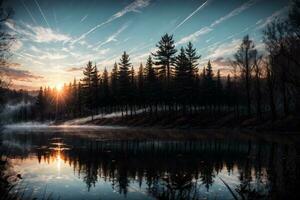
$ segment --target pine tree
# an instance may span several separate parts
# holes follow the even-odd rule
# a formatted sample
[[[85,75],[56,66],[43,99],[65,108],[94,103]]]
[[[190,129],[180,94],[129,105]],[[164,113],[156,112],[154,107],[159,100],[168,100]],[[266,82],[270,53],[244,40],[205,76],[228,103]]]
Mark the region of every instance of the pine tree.
[[[231,90],[233,90],[231,78],[229,74],[228,73],[227,77],[225,90],[225,95],[226,93],[225,99],[227,106],[227,108],[229,108],[233,106],[233,102],[232,99],[233,95],[233,91]]]
[[[177,51],[175,48],[175,43],[173,39],[173,35],[171,35],[165,34],[161,39],[156,46],[159,49],[153,54],[155,61],[155,65],[157,65],[158,76],[160,81],[161,86],[161,89],[159,93],[160,101],[163,106],[166,110],[167,106],[170,111],[172,107],[172,91],[171,86],[172,70],[173,72],[172,67],[174,63],[175,55]]]
[[[82,80],[82,84],[81,84],[83,92],[84,107],[87,108],[89,113],[92,113],[94,106],[93,81],[94,68],[91,61],[89,61],[84,69],[83,73],[84,77]]]
[[[195,77],[198,72],[198,67],[197,69],[198,64],[198,62],[197,64],[198,60],[202,57],[200,55],[198,56],[196,52],[196,50],[193,46],[191,42],[189,42],[185,50],[186,55],[188,62],[188,73],[189,73],[191,77]]]
[[[191,42],[190,41],[185,49],[186,56],[188,61],[187,65],[188,79],[190,89],[189,93],[189,103],[195,104],[194,105],[198,103],[199,99],[198,96],[199,91],[198,89],[199,85],[198,80],[198,60],[202,57],[199,55],[197,55],[196,48],[193,48],[193,46]]]
[[[76,78],[75,77],[72,85],[72,95],[71,100],[72,98],[71,102],[72,100],[72,113],[73,117],[76,117],[77,115],[77,109],[78,103],[77,101],[78,91]]]
[[[39,116],[42,121],[44,120],[44,115],[45,105],[46,107],[45,103],[44,92],[42,87],[41,86],[37,97],[36,102],[37,113],[40,113],[40,116]]]
[[[118,83],[118,75],[119,71],[117,63],[115,63],[111,73],[110,79],[111,77],[111,90],[112,100],[112,104],[117,105],[119,103],[118,100],[119,91],[118,88],[119,88]]]
[[[129,69],[131,65],[129,57],[129,55],[124,52],[120,60],[119,65],[119,73],[118,77],[119,91],[119,96],[121,103],[124,107],[125,104],[126,108],[126,114],[127,112],[127,106],[129,102],[128,94],[130,93],[130,69]]]
[[[138,102],[138,103],[140,107],[144,101],[144,94],[145,96],[144,91],[144,68],[142,64],[143,63],[141,63],[139,68],[137,80],[137,86]]]
[[[91,109],[93,110],[92,113],[92,118],[95,111],[97,113],[100,106],[100,78],[96,64],[93,68],[91,80],[92,102]]]
[[[211,110],[211,106],[215,104],[215,99],[213,98],[215,93],[215,85],[214,76],[210,60],[209,59],[207,66],[203,69],[205,70],[204,73],[205,74],[202,83],[202,93],[204,99],[205,97],[205,102],[204,102],[207,107],[208,104]]]
[[[157,87],[157,82],[155,70],[153,67],[153,63],[152,58],[153,57],[149,56],[146,63],[145,70],[145,84],[144,82],[145,88],[145,95],[146,105],[147,103],[150,107],[150,111],[152,114],[152,104],[155,104],[157,111],[157,100],[156,98],[159,93],[159,89],[161,89]]]
[[[110,94],[109,83],[109,79],[107,69],[105,68],[102,75],[102,95],[101,100],[102,104],[105,108],[105,112],[107,112],[107,107],[109,106],[110,102],[111,95]]]
[[[217,104],[218,108],[218,112],[219,110],[220,112],[221,104],[223,104],[223,99],[224,101],[223,94],[223,87],[221,79],[220,70],[218,70],[217,73],[216,89],[216,93],[214,98],[216,99],[218,106]]]
[[[153,55],[155,59],[156,60],[155,65],[159,66],[159,71],[158,69],[159,76],[162,80],[166,80],[168,84],[169,83],[171,79],[172,69],[171,67],[174,62],[175,55],[177,51],[175,48],[173,37],[173,35],[171,35],[165,34],[156,46],[158,49]]]
[[[176,56],[175,61],[175,86],[174,90],[177,90],[175,91],[175,95],[177,98],[177,103],[178,103],[183,106],[183,109],[185,112],[187,100],[189,98],[188,95],[190,95],[191,88],[191,84],[189,82],[188,59],[186,56],[184,48],[182,47],[180,50],[179,55]]]
[[[82,116],[83,112],[84,102],[84,90],[83,90],[81,82],[78,83],[78,88],[77,92],[78,90],[77,101],[77,106],[79,114],[79,116]]]

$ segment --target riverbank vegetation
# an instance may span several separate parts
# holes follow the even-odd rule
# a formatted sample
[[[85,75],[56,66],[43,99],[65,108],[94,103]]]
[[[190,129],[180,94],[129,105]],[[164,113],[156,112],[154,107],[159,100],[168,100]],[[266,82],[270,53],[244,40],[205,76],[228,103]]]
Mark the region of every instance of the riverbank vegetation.
[[[289,118],[298,119],[300,108],[300,70],[299,50],[300,38],[299,9],[300,5],[299,1],[295,1],[289,12],[288,18],[284,20],[276,19],[265,28],[263,42],[265,47],[264,51],[258,51],[255,44],[248,35],[244,37],[232,58],[225,61],[230,69],[226,71],[215,70],[216,66],[210,61],[204,66],[199,65],[201,56],[191,42],[178,49],[172,35],[165,34],[156,45],[156,50],[149,55],[145,63],[141,63],[137,70],[131,63],[130,56],[126,51],[122,54],[119,62],[115,63],[111,71],[104,68],[103,72],[99,72],[99,67],[89,61],[83,71],[83,78],[64,85],[61,89],[48,87],[40,88],[35,103],[23,105],[13,113],[13,121],[27,121],[31,120],[48,121],[59,121],[95,115],[120,112],[122,118],[138,114],[157,119],[161,115],[167,118],[172,115],[191,116],[204,116],[213,119],[226,115],[233,116],[237,122],[241,119],[250,120],[254,119],[258,122],[266,120],[275,121],[279,119]]]
[[[295,1],[291,9],[287,20],[276,20],[269,24],[265,30],[263,40],[265,49],[262,53],[256,49],[256,45],[248,35],[243,38],[232,59],[226,61],[230,66],[230,70],[225,73],[215,69],[209,60],[205,67],[198,65],[201,56],[191,42],[177,50],[172,35],[165,34],[156,45],[156,51],[151,53],[144,64],[140,64],[138,70],[130,63],[130,55],[124,51],[119,61],[114,64],[113,68],[110,72],[105,68],[101,74],[98,70],[99,66],[95,66],[92,62],[88,62],[83,71],[83,78],[67,84],[60,91],[56,88],[40,88],[35,104],[20,110],[15,115],[15,120],[22,121],[37,119],[41,121],[50,120],[58,121],[92,115],[121,112],[123,117],[133,116],[138,113],[156,117],[164,113],[168,113],[166,117],[174,114],[189,115],[207,113],[212,117],[226,114],[233,115],[236,119],[245,118],[250,119],[254,118],[258,121],[269,119],[274,121],[289,116],[298,116],[300,112],[300,70],[299,50],[300,38],[299,9],[300,5],[299,1]]]

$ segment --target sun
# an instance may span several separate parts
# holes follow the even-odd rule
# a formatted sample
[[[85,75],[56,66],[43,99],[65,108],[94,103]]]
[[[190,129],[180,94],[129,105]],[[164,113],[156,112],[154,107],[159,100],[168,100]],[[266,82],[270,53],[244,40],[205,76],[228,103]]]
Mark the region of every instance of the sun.
[[[57,91],[61,92],[59,91],[62,91],[63,86],[61,85],[63,84],[58,84],[54,87],[58,90]]]

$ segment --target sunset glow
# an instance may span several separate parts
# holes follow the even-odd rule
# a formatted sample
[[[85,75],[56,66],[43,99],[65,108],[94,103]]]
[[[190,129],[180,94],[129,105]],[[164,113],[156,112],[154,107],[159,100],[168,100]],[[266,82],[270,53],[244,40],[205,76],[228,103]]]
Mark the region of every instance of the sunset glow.
[[[14,81],[13,88],[34,89],[54,85],[59,91],[61,86],[56,85],[57,80],[67,83],[72,82],[75,76],[79,80],[82,76],[82,69],[90,59],[97,65],[100,73],[106,67],[109,72],[112,68],[114,63],[119,61],[119,57],[123,51],[129,52],[133,66],[136,70],[140,63],[144,63],[149,54],[155,50],[155,44],[164,33],[174,34],[176,48],[184,46],[191,40],[201,55],[200,68],[211,59],[215,69],[222,69],[221,74],[228,74],[228,65],[225,61],[236,49],[245,34],[249,34],[255,43],[262,40],[262,30],[274,18],[284,16],[288,10],[288,1],[277,0],[273,1],[259,1],[255,0],[243,1],[215,1],[211,0],[187,1],[154,1],[150,0],[108,1],[81,1],[77,0],[67,1],[54,1],[50,3],[45,0],[36,1],[32,0],[25,1],[15,0],[9,0],[8,5],[14,8],[15,13],[14,18],[6,23],[8,30],[16,34],[18,38],[13,45],[12,51],[13,55],[12,60],[13,65],[5,73]],[[261,50],[263,45],[256,47]]]

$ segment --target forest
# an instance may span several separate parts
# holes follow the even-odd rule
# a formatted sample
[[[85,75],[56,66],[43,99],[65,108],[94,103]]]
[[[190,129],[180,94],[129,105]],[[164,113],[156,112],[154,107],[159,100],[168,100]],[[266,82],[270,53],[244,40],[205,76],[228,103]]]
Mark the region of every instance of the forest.
[[[226,61],[231,66],[228,74],[215,69],[209,60],[206,66],[198,65],[201,57],[190,41],[185,47],[177,48],[172,34],[164,34],[156,46],[156,51],[151,53],[145,62],[145,64],[141,63],[137,70],[131,63],[130,56],[125,50],[119,61],[115,63],[111,72],[104,68],[103,72],[99,72],[99,67],[89,61],[83,69],[83,78],[79,80],[75,78],[73,82],[64,85],[62,89],[46,87],[41,87],[35,101],[31,106],[25,105],[13,114],[14,121],[27,121],[31,120],[48,121],[61,121],[80,117],[119,112],[125,117],[143,113],[154,117],[161,113],[169,113],[187,115],[207,114],[214,116],[232,114],[237,118],[242,117],[254,117],[258,120],[267,119],[275,120],[283,117],[299,115],[300,103],[300,63],[299,56],[300,36],[299,11],[300,3],[296,1],[293,5],[286,20],[275,20],[267,26],[263,32],[263,39],[265,51],[259,52],[254,43],[248,35],[244,37],[232,58]]]

